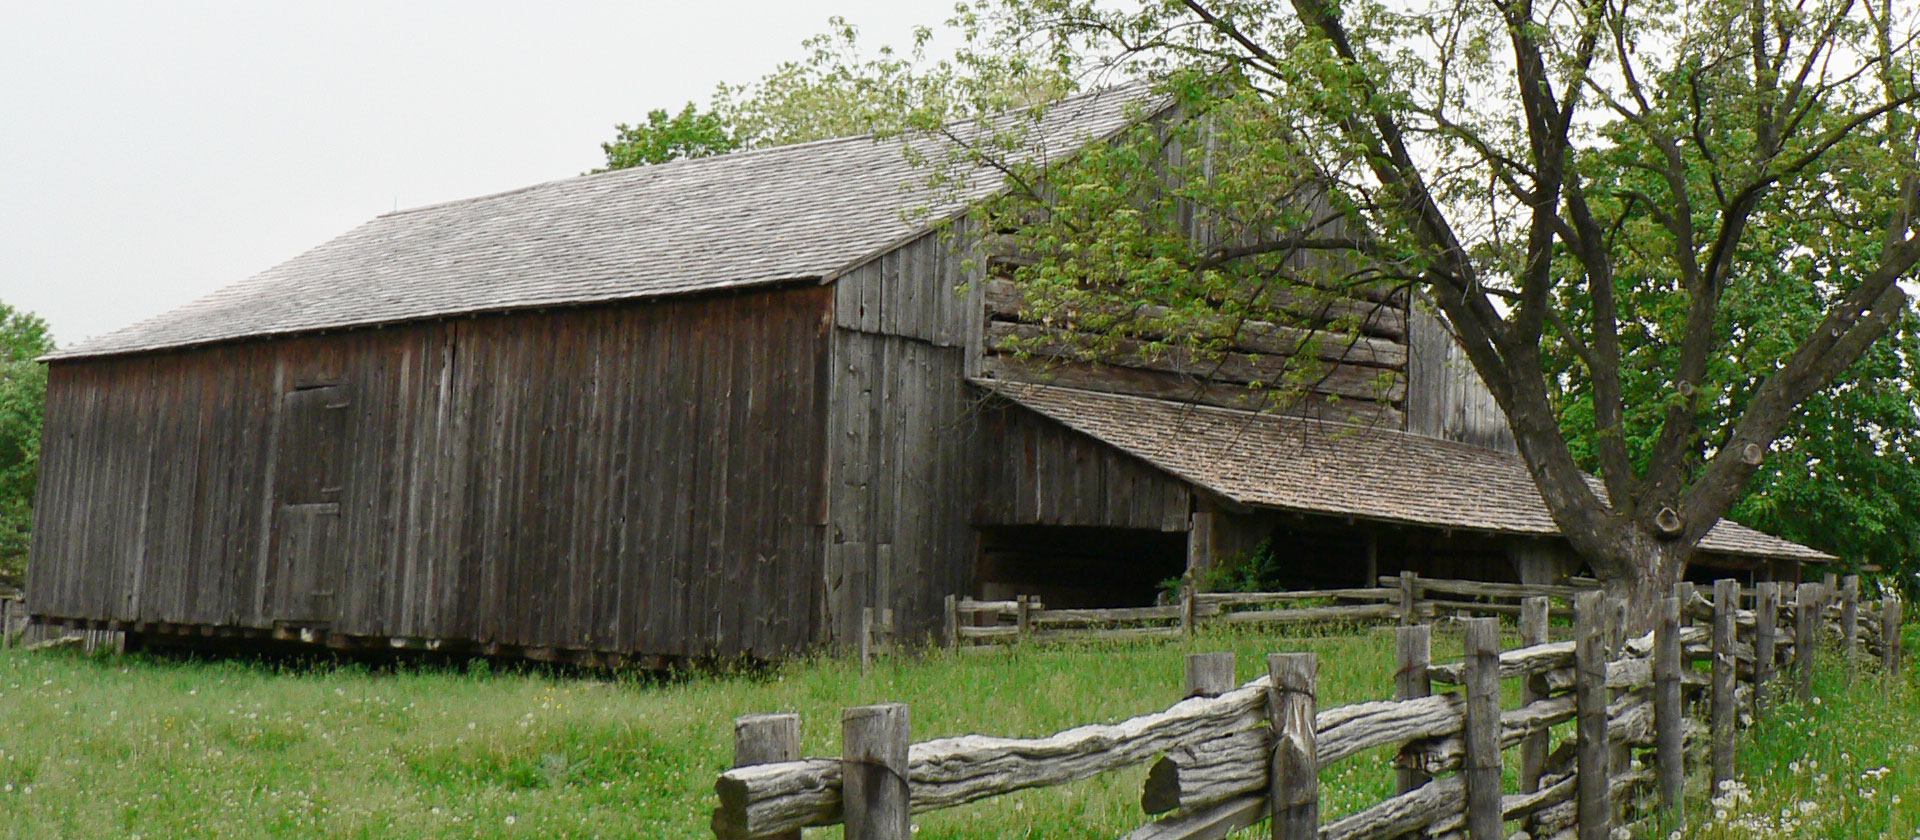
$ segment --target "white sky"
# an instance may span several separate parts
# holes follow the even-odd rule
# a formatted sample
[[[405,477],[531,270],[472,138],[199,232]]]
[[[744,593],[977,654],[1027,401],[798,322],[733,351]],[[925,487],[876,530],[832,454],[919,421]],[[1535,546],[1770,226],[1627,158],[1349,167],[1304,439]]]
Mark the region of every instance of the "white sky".
[[[865,46],[907,45],[913,24],[938,25],[953,0],[797,0],[793,2],[317,2],[300,4],[221,2],[110,3],[2,0],[0,12],[0,301],[42,314],[62,346],[147,318],[263,270],[385,211],[489,193],[578,174],[598,165],[615,123],[639,121],[649,109],[705,100],[718,82],[752,82],[784,60],[801,58],[799,43],[837,13],[860,25]]]

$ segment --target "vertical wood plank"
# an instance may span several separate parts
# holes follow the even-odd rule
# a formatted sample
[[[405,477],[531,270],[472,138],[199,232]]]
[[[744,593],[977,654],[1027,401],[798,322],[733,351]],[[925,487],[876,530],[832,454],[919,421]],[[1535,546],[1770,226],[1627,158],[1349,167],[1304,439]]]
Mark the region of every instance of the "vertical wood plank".
[[[1732,579],[1720,579],[1715,582],[1713,603],[1711,692],[1710,707],[1711,747],[1711,790],[1719,792],[1722,782],[1734,779],[1735,767],[1735,682],[1738,668],[1734,649],[1735,637],[1735,614],[1738,607],[1739,582]]]
[[[1317,660],[1313,653],[1275,653],[1268,656],[1270,723],[1275,733],[1275,745],[1270,774],[1271,836],[1276,840],[1318,840],[1320,794],[1314,723],[1317,712]]]
[[[1801,704],[1811,704],[1813,697],[1813,672],[1820,605],[1820,594],[1816,585],[1808,584],[1799,587],[1796,596],[1796,633],[1795,644],[1796,694]]]
[[[1430,696],[1431,682],[1428,672],[1431,655],[1431,625],[1419,624],[1399,627],[1396,632],[1397,646],[1395,683],[1397,700],[1407,700]],[[1400,793],[1409,792],[1427,783],[1431,777],[1416,769],[1402,768],[1397,771],[1397,788]]]
[[[1196,630],[1195,599],[1194,585],[1192,581],[1187,581],[1181,586],[1179,596],[1179,624],[1180,630],[1183,635],[1191,636]]]
[[[1419,590],[1417,573],[1409,571],[1401,571],[1400,576],[1399,587],[1400,623],[1404,625],[1413,624],[1417,619],[1417,605]]]
[[[1499,618],[1471,618],[1464,621],[1464,656],[1466,689],[1464,774],[1467,792],[1466,823],[1471,840],[1504,840],[1502,809],[1499,679]]]
[[[1840,595],[1842,600],[1841,625],[1842,645],[1846,664],[1850,670],[1854,667],[1858,654],[1858,614],[1860,583],[1858,575],[1847,575],[1843,582]]]
[[[1660,600],[1655,633],[1654,670],[1654,705],[1659,786],[1662,807],[1675,819],[1683,821],[1685,772],[1684,737],[1687,724],[1683,703],[1681,677],[1682,663],[1680,603],[1676,595],[1670,594]]]
[[[1757,585],[1755,608],[1756,623],[1755,640],[1755,660],[1753,681],[1755,714],[1764,713],[1771,705],[1770,689],[1777,672],[1777,651],[1779,588],[1776,582],[1763,582]]]
[[[950,648],[957,646],[959,637],[958,596],[953,594],[949,594],[944,597],[943,610],[943,645]]]
[[[1189,654],[1185,661],[1185,697],[1214,697],[1232,690],[1235,685],[1235,654],[1230,652]]]
[[[1213,566],[1215,559],[1212,554],[1214,517],[1213,512],[1197,511],[1191,515],[1188,537],[1186,579],[1190,582],[1197,582],[1204,578]]]
[[[1576,681],[1576,803],[1579,840],[1610,840],[1612,819],[1609,797],[1607,742],[1607,704],[1605,643],[1605,596],[1600,590],[1579,594],[1575,603]]]
[[[1520,784],[1522,792],[1533,792],[1538,790],[1540,778],[1544,770],[1550,746],[1550,733],[1542,731],[1528,733],[1521,742]],[[1521,606],[1520,633],[1523,646],[1543,645],[1549,641],[1549,598],[1536,596],[1523,599]],[[1521,700],[1522,707],[1545,698],[1549,692],[1544,674],[1528,675],[1523,682]]]
[[[859,660],[862,673],[866,672],[870,668],[872,652],[874,627],[874,612],[872,607],[862,607],[858,642]]]
[[[1890,679],[1897,677],[1901,668],[1902,643],[1901,634],[1901,616],[1904,602],[1890,598],[1882,598],[1881,618],[1882,650],[1882,671]]]
[[[846,840],[909,840],[911,833],[907,765],[910,736],[909,708],[906,704],[890,703],[850,708],[843,712],[843,803]]]
[[[737,718],[735,722],[734,768],[801,759],[800,720],[798,714],[758,714]],[[803,832],[796,830],[767,836],[761,840],[800,840]]]
[[[1016,627],[1019,638],[1024,641],[1029,635],[1031,631],[1031,614],[1032,604],[1031,595],[1017,595],[1016,604]]]

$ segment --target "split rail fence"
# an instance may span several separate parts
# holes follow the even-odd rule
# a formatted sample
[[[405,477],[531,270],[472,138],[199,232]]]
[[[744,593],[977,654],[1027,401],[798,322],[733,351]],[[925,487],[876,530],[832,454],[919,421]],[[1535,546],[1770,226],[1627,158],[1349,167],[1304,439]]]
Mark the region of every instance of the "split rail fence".
[[[1444,614],[1518,616],[1525,597],[1551,598],[1549,610],[1556,617],[1571,616],[1571,601],[1580,593],[1598,589],[1599,582],[1581,578],[1565,585],[1536,585],[1425,578],[1410,572],[1378,578],[1378,587],[1345,588],[1252,593],[1214,593],[1183,590],[1177,603],[1160,606],[1110,609],[1047,609],[1037,597],[1025,596],[1008,600],[984,601],[948,596],[942,640],[949,646],[1005,643],[1023,640],[1171,638],[1186,635],[1202,624],[1257,625],[1391,622],[1412,623]]]
[[[1889,676],[1901,666],[1900,601],[1861,604],[1857,578],[1843,586],[1716,583],[1711,600],[1683,583],[1659,603],[1654,632],[1625,639],[1623,605],[1593,591],[1577,595],[1571,641],[1548,641],[1548,602],[1532,596],[1519,609],[1523,648],[1501,651],[1498,618],[1464,619],[1464,660],[1431,663],[1431,624],[1399,627],[1396,698],[1319,709],[1316,659],[1312,653],[1271,653],[1265,676],[1235,687],[1232,654],[1197,654],[1187,659],[1187,698],[1162,711],[1115,723],[1081,726],[1039,739],[968,735],[911,743],[908,706],[887,703],[845,710],[842,753],[838,758],[800,758],[800,718],[790,714],[748,716],[736,721],[736,767],[719,775],[711,830],[721,839],[794,838],[805,827],[844,824],[849,840],[908,840],[911,814],[948,808],[1024,789],[1061,785],[1150,761],[1140,803],[1151,821],[1126,835],[1126,840],[1201,840],[1271,820],[1272,836],[1286,840],[1359,840],[1410,837],[1506,840],[1511,820],[1531,837],[1597,840],[1650,811],[1649,803],[1681,809],[1690,767],[1715,783],[1735,777],[1735,728],[1743,713],[1762,713],[1787,691],[1811,697],[1814,650],[1830,641],[1855,666],[1874,656]],[[1399,795],[1334,821],[1320,819],[1320,772],[1367,750],[1396,746]],[[1519,791],[1501,787],[1505,751],[1519,749]],[[1506,679],[1524,680],[1521,705],[1502,710],[1499,685]],[[1575,733],[1553,744],[1556,725],[1569,722]]]

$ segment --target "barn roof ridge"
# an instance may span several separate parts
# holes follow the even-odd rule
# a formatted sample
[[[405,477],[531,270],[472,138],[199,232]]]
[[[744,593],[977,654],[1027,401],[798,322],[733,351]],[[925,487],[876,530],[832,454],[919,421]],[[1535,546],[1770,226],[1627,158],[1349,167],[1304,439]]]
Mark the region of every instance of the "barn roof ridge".
[[[958,121],[946,137],[931,131],[836,138],[552,180],[511,190],[383,213],[266,270],[175,308],[44,356],[47,361],[171,350],[246,339],[304,334],[468,315],[623,302],[836,277],[922,234],[1005,187],[1000,176],[985,166],[956,189],[935,191],[905,149],[921,144],[944,149],[979,128],[979,119]],[[1158,101],[1149,81],[1140,80],[1081,93],[1044,106],[1036,122],[1035,155],[1050,155],[1060,147],[1077,149],[1122,130]],[[1005,112],[989,120],[1021,120],[1030,110]]]
[[[1560,534],[1519,454],[1385,427],[1279,415],[1033,383],[975,379],[976,384],[1052,420],[1130,454],[1163,471],[1242,505],[1499,534],[1544,536]],[[1829,562],[1831,555],[1723,518],[1701,540],[1701,549],[1723,554]],[[1471,487],[1471,493],[1445,494],[1436,487]],[[1606,499],[1596,478],[1587,479]]]

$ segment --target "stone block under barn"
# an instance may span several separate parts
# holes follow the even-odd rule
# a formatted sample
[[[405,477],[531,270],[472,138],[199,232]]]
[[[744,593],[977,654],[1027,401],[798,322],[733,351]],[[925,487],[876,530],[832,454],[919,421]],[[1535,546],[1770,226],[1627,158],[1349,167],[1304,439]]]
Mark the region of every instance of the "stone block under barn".
[[[1001,187],[991,174],[934,207],[899,144],[860,136],[598,174],[380,216],[279,266],[176,310],[53,354],[27,599],[38,621],[125,631],[148,644],[264,640],[644,664],[707,656],[769,656],[851,640],[864,607],[889,608],[907,635],[936,631],[946,595],[1039,595],[1052,607],[1150,604],[1160,582],[1267,545],[1294,586],[1354,585],[1404,569],[1437,576],[1542,582],[1577,572],[1495,408],[1438,319],[1403,292],[1354,296],[1326,375],[1299,404],[1248,410],[1246,397],[1290,349],[1246,330],[1231,369],[1142,356],[1095,362],[1007,345],[1050,328],[1027,318],[992,237],[974,230],[962,211]],[[1703,542],[1705,574],[1794,578],[1821,553],[1723,521]],[[1102,140],[1138,118],[1138,87],[1073,97],[1051,108],[1036,128],[1055,150]]]

